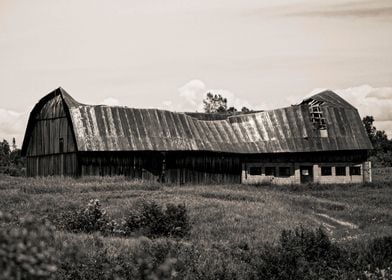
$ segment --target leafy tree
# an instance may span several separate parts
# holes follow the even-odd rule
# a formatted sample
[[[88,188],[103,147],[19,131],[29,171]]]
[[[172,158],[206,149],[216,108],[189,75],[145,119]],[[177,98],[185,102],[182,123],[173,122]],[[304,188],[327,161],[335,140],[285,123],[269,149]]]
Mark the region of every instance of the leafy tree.
[[[374,119],[373,116],[365,116],[362,121],[365,127],[365,129],[371,142],[373,143],[375,139],[375,135],[377,130],[376,130],[375,126],[373,126]]]
[[[204,107],[204,111],[207,113],[222,113],[227,111],[227,99],[223,97],[219,94],[213,94],[210,92],[208,92],[206,97],[203,101]]]
[[[373,150],[370,154],[372,158],[371,158],[375,165],[388,166],[392,166],[392,140],[389,140],[385,132],[386,131],[381,131],[376,129],[376,128],[373,124],[374,120],[373,116],[367,116],[362,120],[369,138],[373,146]]]
[[[241,112],[246,113],[247,113],[251,112],[251,110],[244,106],[243,108],[242,106]]]
[[[13,137],[12,142],[12,149],[15,150],[17,149],[15,137]]]
[[[7,140],[3,140],[0,144],[0,173],[4,173],[9,174],[13,176],[19,176],[23,174],[25,172],[23,171],[25,164],[25,160],[21,155],[21,150],[17,148],[15,139],[14,137],[13,142],[12,146],[13,146],[12,152],[10,146]]]
[[[227,112],[231,114],[233,114],[237,112],[237,109],[235,107],[231,107],[227,109]]]
[[[226,98],[219,94],[213,94],[210,92],[208,92],[205,99],[203,100],[204,108],[205,113],[221,113],[234,114],[239,111],[238,110],[238,109],[233,106],[228,108],[227,103],[227,98]],[[241,112],[243,113],[247,113],[252,111],[246,107],[242,107]]]
[[[7,140],[3,139],[2,143],[1,141],[0,144],[0,167],[4,167],[9,165],[10,163],[10,154],[11,152],[9,144]]]

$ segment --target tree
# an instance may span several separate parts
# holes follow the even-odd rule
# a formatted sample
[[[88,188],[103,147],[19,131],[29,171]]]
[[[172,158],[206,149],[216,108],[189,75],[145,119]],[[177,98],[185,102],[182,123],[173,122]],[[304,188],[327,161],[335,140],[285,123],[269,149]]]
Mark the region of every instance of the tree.
[[[234,114],[239,111],[233,106],[232,106],[228,108],[227,105],[227,98],[224,97],[219,94],[213,94],[210,92],[208,92],[205,99],[203,100],[204,108],[205,113],[221,113]],[[246,107],[242,107],[241,112],[244,113],[248,113],[252,111]]]
[[[362,120],[365,127],[365,129],[371,142],[373,143],[375,139],[376,131],[377,131],[375,127],[376,126],[373,126],[374,119],[373,116],[367,116],[362,119],[364,120]]]
[[[13,148],[11,152],[9,143],[5,140],[3,140],[0,144],[0,173],[4,173],[8,174],[12,176],[20,176],[24,174],[25,158],[21,156],[21,150],[16,147],[16,142],[14,137],[12,144]]]
[[[9,166],[10,162],[10,152],[11,152],[9,144],[7,140],[3,139],[2,143],[1,141],[0,144],[0,167],[5,167]]]
[[[12,142],[12,150],[16,150],[17,149],[15,137],[13,137]]]
[[[247,113],[251,112],[251,110],[244,106],[243,108],[242,106],[241,112],[246,113]]]
[[[208,92],[206,97],[203,101],[204,107],[204,111],[207,113],[222,113],[227,111],[227,99],[223,97],[219,94],[213,94],[210,92]]]
[[[387,166],[392,166],[392,140],[389,140],[385,132],[386,131],[381,131],[376,129],[376,128],[373,124],[374,120],[373,116],[367,116],[362,120],[366,131],[371,142],[373,146],[373,150],[370,153],[372,160],[376,165]]]

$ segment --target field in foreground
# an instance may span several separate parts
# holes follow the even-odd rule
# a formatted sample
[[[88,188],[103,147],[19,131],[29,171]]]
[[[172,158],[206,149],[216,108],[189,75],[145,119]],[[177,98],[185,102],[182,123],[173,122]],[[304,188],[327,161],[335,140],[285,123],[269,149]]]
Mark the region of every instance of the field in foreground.
[[[241,185],[211,186],[168,186],[151,183],[128,181],[121,178],[98,178],[71,179],[51,178],[31,179],[24,178],[0,177],[0,211],[11,214],[7,227],[17,226],[19,218],[33,217],[37,221],[58,221],[71,209],[83,209],[91,199],[98,199],[110,217],[121,218],[141,201],[154,201],[161,205],[169,203],[186,205],[191,225],[190,234],[182,238],[163,237],[152,239],[142,236],[136,236],[127,238],[99,234],[72,233],[58,228],[54,229],[55,248],[62,251],[65,267],[57,269],[58,277],[65,279],[111,279],[118,269],[118,278],[136,276],[143,278],[186,278],[190,279],[213,278],[257,278],[251,270],[255,268],[250,259],[253,255],[244,253],[268,246],[274,246],[281,241],[282,230],[293,230],[299,226],[311,230],[321,228],[333,243],[343,247],[352,246],[361,246],[378,237],[392,236],[392,181],[388,183],[389,171],[376,172],[375,182],[371,184],[338,186],[339,185],[279,186],[247,186]],[[120,264],[116,261],[117,267],[111,267],[114,259],[120,258],[134,264],[128,270],[135,270],[128,275],[122,272],[123,266],[131,265],[126,263]],[[103,271],[111,271],[108,276]]]

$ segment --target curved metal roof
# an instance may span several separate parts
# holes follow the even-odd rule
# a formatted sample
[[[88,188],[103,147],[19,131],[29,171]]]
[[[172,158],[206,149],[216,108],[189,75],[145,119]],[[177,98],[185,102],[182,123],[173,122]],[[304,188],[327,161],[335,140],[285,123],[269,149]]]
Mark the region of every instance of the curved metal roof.
[[[72,123],[78,151],[206,151],[236,153],[251,153],[304,152],[372,149],[371,145],[357,110],[343,99],[331,91],[322,92],[305,100],[301,104],[279,109],[240,115],[230,116],[224,119],[214,120],[201,120],[184,113],[179,113],[155,109],[139,109],[124,107],[114,107],[102,105],[86,105],[77,102],[61,88],[51,93],[56,92],[62,96],[68,110],[70,119]],[[308,104],[312,99],[321,102],[321,108],[327,124],[327,137],[321,137],[320,131],[314,127],[310,119]],[[45,101],[45,96],[36,106]],[[27,145],[26,140],[27,132],[23,146]]]

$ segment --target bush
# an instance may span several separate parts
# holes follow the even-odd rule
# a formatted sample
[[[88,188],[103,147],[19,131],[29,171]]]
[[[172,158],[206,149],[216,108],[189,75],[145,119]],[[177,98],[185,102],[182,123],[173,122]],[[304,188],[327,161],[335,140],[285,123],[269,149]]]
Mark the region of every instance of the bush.
[[[20,219],[18,227],[9,225],[11,215],[0,213],[0,279],[55,279],[52,274],[57,270],[56,261],[54,254],[54,229],[50,224],[41,222],[29,217],[24,219]]]
[[[257,257],[252,261],[258,278],[267,279],[326,279],[335,278],[344,279],[342,271],[351,270],[350,264],[348,264],[344,252],[335,245],[331,243],[327,235],[320,228],[315,231],[301,227],[294,230],[286,230],[282,231],[279,243],[276,247],[267,244],[259,253],[253,252]]]
[[[100,232],[105,235],[124,236],[133,236],[144,235],[153,238],[164,236],[165,237],[183,237],[190,233],[190,224],[187,209],[183,204],[176,205],[172,204],[167,204],[165,209],[154,201],[144,201],[139,208],[130,209],[125,218],[116,220],[108,218],[105,210],[101,208],[99,200],[93,198],[84,210],[74,210],[66,212],[59,221],[54,218],[60,228],[73,232],[83,232],[87,233],[96,232]]]
[[[387,268],[392,268],[392,236],[387,236],[385,237],[377,238],[373,240],[368,244],[367,249],[363,257],[364,259],[364,263],[368,264],[371,268],[375,269],[380,268],[378,269]]]
[[[83,232],[88,233],[98,231],[105,231],[105,227],[108,225],[108,220],[106,216],[106,210],[102,209],[100,203],[98,199],[91,199],[86,208],[81,210],[73,210],[65,213],[62,217],[63,221],[61,227],[69,231],[74,232]]]
[[[113,254],[108,249],[113,245],[104,238],[93,234],[82,240],[78,238],[67,240],[67,246],[59,245],[62,249],[59,256],[61,260],[61,264],[56,274],[56,279],[70,280],[81,279],[101,280],[102,279],[114,279],[118,280],[123,279],[172,279],[175,274],[174,266],[177,260],[168,256],[168,251],[171,246],[167,241],[153,240],[142,238],[135,240],[136,246],[130,246],[125,243]]]
[[[152,202],[143,202],[141,209],[137,211],[131,211],[129,215],[126,219],[126,223],[128,232],[140,232],[146,236],[151,237],[169,236],[176,237],[183,237],[189,234],[190,228],[189,218],[187,212],[187,208],[182,204],[177,205],[171,204],[167,204],[165,210],[155,202],[151,201]]]

